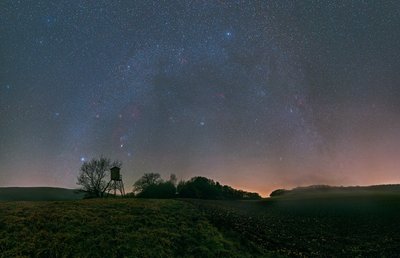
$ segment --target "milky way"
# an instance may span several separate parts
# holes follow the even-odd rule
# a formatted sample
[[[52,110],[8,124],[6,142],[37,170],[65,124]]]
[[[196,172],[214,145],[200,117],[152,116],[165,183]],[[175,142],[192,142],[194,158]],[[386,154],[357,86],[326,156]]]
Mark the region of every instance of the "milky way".
[[[0,8],[0,185],[47,185],[74,187],[79,167],[85,160],[102,155],[122,161],[125,184],[130,185],[145,172],[158,172],[166,177],[172,172],[184,180],[196,175],[203,175],[233,186],[266,194],[273,188],[312,184],[371,184],[399,182],[400,113],[400,5],[398,1],[60,1],[2,1]]]

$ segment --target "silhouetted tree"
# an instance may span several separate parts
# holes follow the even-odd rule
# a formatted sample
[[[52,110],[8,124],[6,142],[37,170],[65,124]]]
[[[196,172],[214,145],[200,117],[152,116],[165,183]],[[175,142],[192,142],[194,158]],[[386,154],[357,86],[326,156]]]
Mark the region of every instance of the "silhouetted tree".
[[[218,182],[214,182],[213,180],[203,177],[194,177],[188,181],[180,181],[177,187],[178,197],[189,198],[212,199],[228,199],[232,200],[247,199],[261,199],[261,196],[257,193],[253,193],[235,189],[231,187],[226,185],[222,185]]]
[[[135,182],[133,186],[134,190],[135,193],[139,193],[141,192],[151,185],[154,185],[158,183],[161,183],[162,181],[160,174],[156,173],[145,173],[140,179]]]
[[[175,197],[176,193],[176,188],[174,182],[176,182],[176,176],[172,174],[169,181],[163,181],[161,177],[158,173],[149,173],[143,175],[140,179],[135,182],[134,186],[134,190],[136,194],[136,197],[143,198],[171,198]]]
[[[187,181],[182,180],[176,185],[177,177],[172,173],[168,181],[164,181],[158,173],[148,173],[144,175],[134,183],[134,187],[135,197],[144,198],[173,198],[177,197],[186,198],[211,199],[228,199],[232,200],[249,199],[261,199],[261,196],[257,193],[253,193],[235,189],[226,185],[222,185],[218,182],[215,182],[211,179],[204,177],[194,177]]]
[[[167,198],[174,198],[176,194],[176,187],[169,181],[165,181],[167,182],[160,182],[156,184],[150,185],[144,189],[144,190],[137,194],[136,196],[140,198],[158,198],[162,199]]]
[[[82,190],[87,193],[87,197],[104,197],[105,194],[109,187],[109,172],[111,167],[116,166],[121,167],[122,163],[119,161],[112,161],[109,159],[101,156],[101,157],[97,159],[93,158],[92,160],[85,162],[81,166],[79,174],[77,178],[77,184],[82,186]]]
[[[180,197],[189,198],[212,199],[217,199],[219,193],[215,183],[213,180],[203,177],[194,177],[187,182],[181,181],[178,186],[178,190]]]

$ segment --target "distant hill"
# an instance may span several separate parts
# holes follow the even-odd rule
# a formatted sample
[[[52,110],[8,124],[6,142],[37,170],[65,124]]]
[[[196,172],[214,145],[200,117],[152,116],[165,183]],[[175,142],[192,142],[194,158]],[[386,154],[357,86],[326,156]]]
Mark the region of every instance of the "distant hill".
[[[79,192],[75,189],[71,189],[48,187],[0,187],[0,201],[46,201],[69,200],[77,200],[83,198],[84,194]]]
[[[314,185],[303,187],[297,187],[290,190],[282,189],[278,189],[274,191],[270,194],[271,197],[278,196],[284,196],[288,197],[301,195],[328,194],[400,194],[400,184],[389,184],[387,185],[382,185],[360,186],[340,186],[318,185]]]

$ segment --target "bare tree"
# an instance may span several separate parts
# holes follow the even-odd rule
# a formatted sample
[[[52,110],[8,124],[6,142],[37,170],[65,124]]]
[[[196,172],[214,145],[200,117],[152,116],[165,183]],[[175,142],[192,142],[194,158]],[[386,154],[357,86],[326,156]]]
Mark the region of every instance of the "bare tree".
[[[113,161],[113,162],[109,159],[102,156],[98,159],[93,158],[92,160],[83,163],[80,169],[80,172],[77,179],[78,180],[77,184],[82,186],[82,190],[86,192],[89,196],[94,197],[104,197],[105,194],[109,187],[109,174],[110,168],[116,166],[120,167],[123,164],[119,161]]]

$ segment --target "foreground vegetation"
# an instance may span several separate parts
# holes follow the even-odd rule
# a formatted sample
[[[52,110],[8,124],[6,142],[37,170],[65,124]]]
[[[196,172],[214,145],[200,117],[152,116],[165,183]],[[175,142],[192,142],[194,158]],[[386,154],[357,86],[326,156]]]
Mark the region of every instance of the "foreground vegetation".
[[[0,202],[0,257],[224,257],[247,256],[249,252],[241,249],[237,242],[226,239],[194,206],[184,202],[172,200],[106,199],[94,199],[89,200],[58,202]]]
[[[0,257],[192,257],[377,257],[397,257],[400,252],[400,225],[398,221],[400,214],[400,194],[396,191],[377,191],[334,191],[284,195],[263,200],[210,200],[190,199],[168,200],[140,199],[96,199],[73,201],[43,202],[0,202]]]

